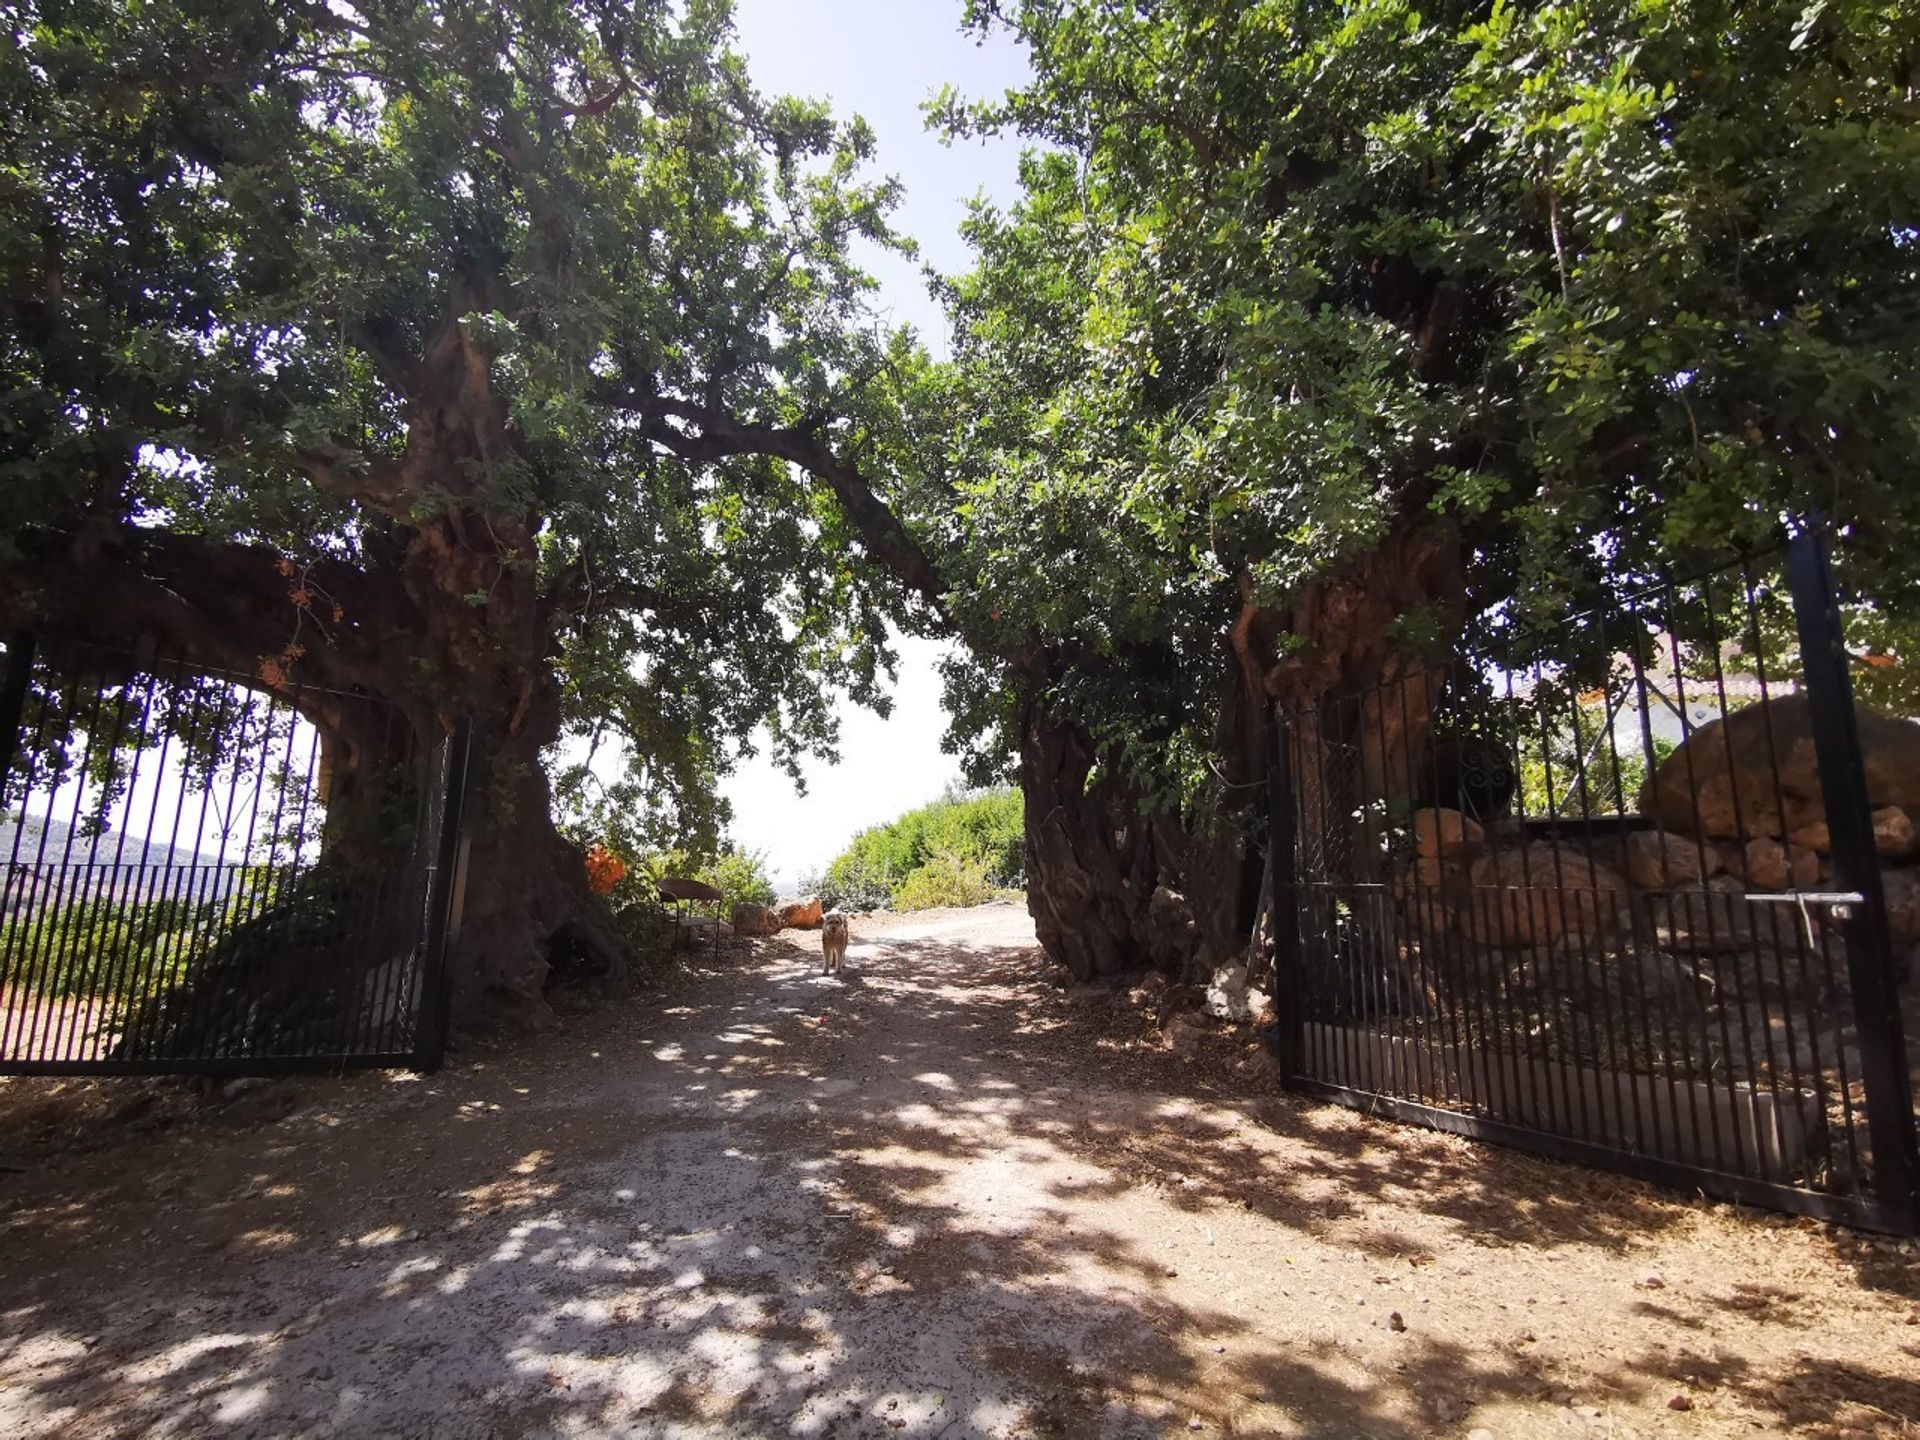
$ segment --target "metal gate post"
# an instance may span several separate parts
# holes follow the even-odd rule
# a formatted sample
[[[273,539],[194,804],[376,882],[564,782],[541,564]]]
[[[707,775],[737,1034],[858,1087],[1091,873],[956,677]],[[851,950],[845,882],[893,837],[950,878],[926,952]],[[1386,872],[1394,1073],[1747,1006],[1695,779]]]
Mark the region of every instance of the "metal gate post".
[[[6,675],[0,686],[0,812],[4,812],[9,779],[18,752],[21,722],[29,687],[34,651],[34,640],[31,634],[21,630],[9,641]]]
[[[1290,1086],[1298,1072],[1304,1026],[1299,969],[1300,943],[1297,880],[1297,841],[1292,759],[1292,731],[1286,714],[1276,705],[1274,715],[1275,752],[1268,779],[1269,821],[1269,929],[1274,945],[1274,999],[1277,1016],[1276,1048],[1282,1086]]]
[[[1865,1093],[1875,1196],[1890,1227],[1912,1234],[1920,1225],[1915,1183],[1920,1180],[1920,1144],[1916,1140],[1914,1101],[1893,965],[1892,948],[1848,666],[1823,525],[1814,515],[1794,531],[1790,541],[1788,567],[1820,779],[1831,839],[1835,891],[1860,894],[1864,903],[1848,907],[1842,926]]]
[[[426,940],[423,961],[421,1010],[415,1068],[424,1073],[436,1072],[443,1062],[450,1020],[451,996],[447,958],[450,938],[458,929],[457,901],[464,898],[465,818],[473,745],[471,718],[461,717],[447,741],[444,789],[429,891]]]

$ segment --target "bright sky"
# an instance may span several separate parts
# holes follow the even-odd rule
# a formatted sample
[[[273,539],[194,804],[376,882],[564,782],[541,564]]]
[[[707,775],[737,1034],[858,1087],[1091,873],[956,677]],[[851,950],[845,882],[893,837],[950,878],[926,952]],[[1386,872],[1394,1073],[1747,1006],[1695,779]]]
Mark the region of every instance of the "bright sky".
[[[968,268],[969,252],[957,233],[968,199],[980,192],[1005,205],[1017,196],[1017,145],[1007,141],[945,145],[925,130],[920,105],[946,82],[968,97],[996,95],[1027,76],[1023,52],[1002,38],[980,47],[958,31],[962,0],[735,0],[740,44],[761,91],[829,99],[837,116],[863,115],[877,135],[877,169],[900,177],[907,191],[895,225],[921,244],[921,262],[949,275]],[[748,763],[721,788],[734,807],[733,836],[748,848],[765,852],[777,885],[792,886],[804,874],[824,869],[855,832],[935,798],[959,772],[939,746],[946,727],[936,666],[941,648],[931,642],[903,640],[893,716],[887,721],[848,703],[842,713],[842,764],[806,767],[807,794],[763,759]],[[941,312],[927,292],[918,264],[876,253],[867,259],[883,288],[881,306],[892,322],[912,324],[935,350],[945,349],[946,329]]]

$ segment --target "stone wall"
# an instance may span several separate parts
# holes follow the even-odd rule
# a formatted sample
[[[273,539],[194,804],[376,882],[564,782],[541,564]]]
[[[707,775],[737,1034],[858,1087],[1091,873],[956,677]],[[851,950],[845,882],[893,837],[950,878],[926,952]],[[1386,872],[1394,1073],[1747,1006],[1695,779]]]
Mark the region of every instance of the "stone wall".
[[[1455,810],[1423,809],[1411,816],[1410,850],[1396,863],[1395,888],[1409,919],[1480,947],[1516,950],[1627,940],[1678,955],[1732,954],[1761,945],[1824,948],[1832,918],[1824,905],[1771,904],[1748,896],[1834,890],[1831,844],[1805,700],[1788,697],[1748,707],[1698,729],[1652,775],[1641,793],[1641,814],[1586,834],[1578,821],[1542,828],[1508,818],[1485,826]],[[1916,820],[1920,820],[1920,724],[1863,713],[1860,725],[1873,823],[1897,964],[1905,975],[1920,941],[1920,865],[1916,865]]]

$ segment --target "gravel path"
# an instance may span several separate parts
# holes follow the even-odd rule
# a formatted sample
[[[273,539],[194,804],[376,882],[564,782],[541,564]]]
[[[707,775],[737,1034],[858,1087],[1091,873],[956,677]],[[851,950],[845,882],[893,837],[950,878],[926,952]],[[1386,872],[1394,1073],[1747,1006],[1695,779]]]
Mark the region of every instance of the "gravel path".
[[[845,979],[818,976],[817,936],[784,937],[705,954],[666,991],[600,1007],[530,1041],[468,1052],[441,1076],[274,1082],[224,1104],[191,1107],[173,1090],[13,1081],[1,1087],[0,1232],[0,1436],[1120,1436],[1205,1433],[1320,1436],[1898,1435],[1920,1432],[1920,1285],[1912,1249],[1798,1222],[1688,1205],[1636,1185],[1265,1093],[1231,1069],[1246,1043],[1227,1037],[1191,1064],[1162,1052],[1126,995],[1061,990],[1037,955],[1022,911],[994,907],[858,924]]]

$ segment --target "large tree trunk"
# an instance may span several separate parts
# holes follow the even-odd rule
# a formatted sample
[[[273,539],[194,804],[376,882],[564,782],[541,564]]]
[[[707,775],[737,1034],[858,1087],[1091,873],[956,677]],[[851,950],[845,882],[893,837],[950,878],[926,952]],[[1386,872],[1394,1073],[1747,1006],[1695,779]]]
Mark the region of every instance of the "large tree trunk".
[[[1249,599],[1230,633],[1215,735],[1219,774],[1197,816],[1149,814],[1129,783],[1126,757],[1098,753],[1086,730],[1049,712],[1041,701],[1046,675],[1023,675],[1020,779],[1026,804],[1029,904],[1043,948],[1082,981],[1155,966],[1175,980],[1204,978],[1214,964],[1240,956],[1252,939],[1264,874],[1266,775],[1273,758],[1275,710],[1288,714],[1302,804],[1301,853],[1349,881],[1375,880],[1389,808],[1410,801],[1422,770],[1445,667],[1402,646],[1398,623],[1407,613],[1431,608],[1444,626],[1459,619],[1459,551],[1449,539],[1408,528],[1306,593],[1290,612],[1264,611]]]
[[[1463,578],[1458,539],[1405,523],[1376,548],[1308,587],[1288,612],[1258,607],[1249,591],[1230,636],[1247,701],[1283,716],[1292,746],[1301,827],[1298,839],[1301,863],[1354,882],[1377,882],[1383,836],[1396,808],[1407,809],[1417,796],[1432,735],[1433,715],[1449,680],[1446,646],[1461,621]],[[1405,616],[1424,614],[1436,643],[1425,649],[1408,647],[1401,630]]]
[[[1153,825],[1132,802],[1121,776],[1111,769],[1089,784],[1095,757],[1091,740],[1080,727],[1049,717],[1036,700],[1023,705],[1020,781],[1024,802],[1029,907],[1042,948],[1082,982],[1142,968],[1149,960],[1147,913],[1163,870],[1155,853]]]
[[[354,687],[372,702],[322,702],[309,711],[324,736],[327,862],[336,865],[421,865],[431,856],[382,854],[366,833],[390,834],[392,814],[421,808],[394,794],[400,776],[416,788],[433,776],[431,757],[461,717],[472,719],[476,748],[464,816],[468,843],[463,912],[448,955],[455,1019],[470,1024],[538,1025],[551,1016],[544,995],[555,973],[622,979],[629,959],[606,904],[588,886],[584,858],[555,828],[543,753],[560,734],[559,690],[552,651],[551,612],[537,590],[532,535],[523,521],[472,511],[450,511],[416,525],[399,560],[391,614],[347,617],[407,641],[378,651],[353,669]],[[345,656],[316,651],[308,660],[337,667]]]
[[[583,854],[559,834],[552,821],[550,789],[537,744],[497,728],[480,734],[481,758],[472,797],[468,870],[461,927],[450,955],[456,1016],[472,1023],[541,1024],[551,1015],[544,998],[550,978],[594,977],[617,981],[626,977],[629,958],[606,903],[590,891]]]
[[[1148,812],[1130,782],[1124,756],[1101,755],[1085,729],[1053,714],[1030,693],[1023,702],[1020,780],[1025,804],[1028,898],[1042,948],[1082,982],[1154,967],[1176,981],[1202,978],[1246,946],[1260,872],[1246,841],[1245,790],[1228,780],[1211,811],[1192,824],[1180,815]]]
[[[561,729],[549,615],[535,591],[531,536],[516,522],[464,512],[428,519],[411,532],[404,554],[368,555],[365,569],[317,564],[288,579],[281,556],[265,548],[138,532],[79,555],[50,554],[46,569],[61,581],[28,587],[25,576],[0,577],[0,615],[134,656],[144,648],[216,674],[240,676],[297,708],[320,732],[321,859],[315,887],[330,896],[403,895],[416,857],[406,826],[420,816],[433,752],[462,714],[473,717],[481,760],[468,811],[470,848],[465,920],[450,956],[456,1019],[468,1023],[538,1023],[549,1015],[543,996],[556,961],[570,971],[617,976],[627,961],[606,905],[588,889],[583,858],[557,834],[541,754]],[[310,588],[340,609],[323,617],[289,600],[291,591]],[[385,927],[397,936],[418,923],[418,909]],[[338,963],[358,966],[352,946],[341,944]]]

